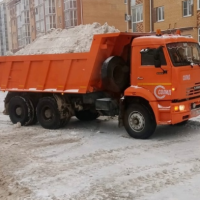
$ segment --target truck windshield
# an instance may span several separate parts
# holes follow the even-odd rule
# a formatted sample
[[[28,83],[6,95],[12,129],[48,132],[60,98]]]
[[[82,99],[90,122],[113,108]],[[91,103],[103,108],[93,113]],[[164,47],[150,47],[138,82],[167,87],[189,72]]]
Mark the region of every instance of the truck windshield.
[[[185,42],[181,42],[179,43],[173,43],[167,44],[167,48],[174,66],[184,66],[194,64],[199,64],[200,66],[200,49],[198,44],[197,43]]]

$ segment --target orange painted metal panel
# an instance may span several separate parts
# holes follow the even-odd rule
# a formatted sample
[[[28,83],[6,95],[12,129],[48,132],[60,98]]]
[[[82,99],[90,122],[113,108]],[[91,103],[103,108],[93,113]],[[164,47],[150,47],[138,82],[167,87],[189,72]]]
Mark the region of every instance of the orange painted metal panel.
[[[13,56],[8,56],[0,57],[0,78],[1,90],[5,91],[9,91],[50,92],[77,93],[83,93],[101,90],[101,66],[106,59],[111,56],[122,56],[125,46],[131,42],[132,38],[148,34],[112,33],[110,34],[102,34],[94,36],[90,52],[86,53],[55,54],[52,55],[48,54],[41,55]]]

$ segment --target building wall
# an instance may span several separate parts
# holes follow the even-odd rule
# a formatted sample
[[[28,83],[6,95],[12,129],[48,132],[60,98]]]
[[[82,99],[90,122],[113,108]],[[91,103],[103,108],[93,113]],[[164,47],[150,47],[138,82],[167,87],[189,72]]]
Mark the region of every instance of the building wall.
[[[148,0],[127,0],[127,2],[126,13],[131,16],[131,20],[133,19],[133,11],[132,13],[133,8],[138,7],[136,6],[142,5],[143,9],[143,21],[139,22],[136,22],[136,32],[149,32],[150,30],[150,1]],[[129,32],[133,32],[133,25],[132,21],[131,21],[129,22],[128,23],[128,28]]]
[[[181,31],[183,36],[184,35],[192,35],[196,40],[197,38],[197,1],[193,0],[194,5],[193,6],[193,12],[192,16],[183,17],[183,11],[182,0],[171,1],[161,0],[154,0],[154,4],[153,6],[154,10],[153,13],[155,20],[156,18],[156,8],[162,6],[164,6],[164,21],[158,22],[155,21],[154,26],[154,30],[161,29],[161,30],[165,30],[169,29],[171,30],[179,28],[183,28]]]
[[[33,42],[34,41],[36,37],[35,22],[35,12],[34,5],[34,1],[30,1],[30,32],[31,42]]]
[[[63,29],[64,27],[64,11],[63,13],[64,9],[64,2],[60,0],[58,1],[56,1],[56,17],[57,23],[56,21],[57,25],[57,28],[59,28]]]
[[[94,0],[82,0],[83,12],[83,23],[85,24],[89,24],[94,22],[98,22],[102,24],[106,23],[106,22],[110,25],[114,26],[121,31],[126,31],[127,29],[127,25],[125,21],[124,17],[126,10],[126,5],[125,5],[123,0],[95,0],[95,2],[94,4]]]
[[[12,48],[12,52],[16,52],[19,48],[18,46],[17,33],[17,24],[16,9],[16,2],[14,1],[10,1],[9,3],[10,23],[11,31],[11,35],[12,41],[11,39]]]
[[[7,20],[6,4],[5,1],[0,3],[0,55],[6,55],[7,51],[9,50],[8,37]]]

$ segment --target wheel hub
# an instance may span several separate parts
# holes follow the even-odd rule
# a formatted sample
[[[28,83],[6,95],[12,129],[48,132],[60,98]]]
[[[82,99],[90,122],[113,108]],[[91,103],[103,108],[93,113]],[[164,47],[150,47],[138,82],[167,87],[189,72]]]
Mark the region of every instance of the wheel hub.
[[[46,119],[50,119],[52,117],[52,113],[50,109],[49,108],[45,109],[44,114],[44,115]]]
[[[22,114],[22,108],[21,107],[17,107],[16,110],[16,114],[19,116],[23,115]]]
[[[138,112],[132,112],[129,116],[129,124],[132,130],[134,130],[136,132],[140,132],[144,129],[145,125],[145,120],[142,114]]]

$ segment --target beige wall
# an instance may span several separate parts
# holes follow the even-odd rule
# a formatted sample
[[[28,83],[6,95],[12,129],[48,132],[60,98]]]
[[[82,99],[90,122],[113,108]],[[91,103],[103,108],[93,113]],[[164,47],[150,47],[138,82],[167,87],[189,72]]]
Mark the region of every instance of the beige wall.
[[[12,45],[11,32],[11,24],[10,19],[11,21],[10,16],[10,12],[8,8],[8,6],[6,6],[7,19],[7,23],[8,37],[9,51],[13,50],[12,49]]]
[[[146,32],[150,32],[150,0],[143,0],[143,22],[144,30],[142,31]]]
[[[102,24],[104,24],[106,21],[110,26],[114,26],[117,28],[121,31],[125,31],[127,30],[127,26],[125,21],[124,16],[126,12],[126,5],[125,5],[123,0],[82,0],[83,8],[83,23],[86,24],[92,23],[94,22],[98,22]]]
[[[197,38],[197,1],[193,1],[194,5],[193,12],[193,16],[183,17],[183,15],[182,0],[167,0],[169,1],[163,0],[154,0],[154,12],[157,7],[164,6],[164,21],[154,23],[154,30],[159,29],[164,30],[178,28],[182,28],[193,27],[189,30],[185,30],[181,31],[182,33],[182,35],[192,35],[196,40]]]
[[[35,22],[35,18],[34,11],[35,13],[34,5],[33,1],[30,1],[30,10],[29,14],[30,20],[30,30],[31,42],[35,40],[36,36],[36,31]]]
[[[65,25],[64,18],[64,1],[62,1],[64,0],[60,1],[60,6],[57,0],[56,3],[56,16],[57,20],[56,18],[57,22],[56,20],[57,28],[63,28],[61,29],[65,28],[65,27],[64,23]]]
[[[185,17],[183,17],[182,8],[182,0],[154,0],[154,8],[162,6],[164,6],[164,12],[165,18],[163,22],[157,22],[153,25],[155,25],[155,30],[159,28],[162,30],[170,29],[184,27],[196,27],[197,25],[197,1],[193,1],[194,3],[194,11],[193,16]]]

